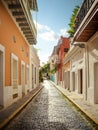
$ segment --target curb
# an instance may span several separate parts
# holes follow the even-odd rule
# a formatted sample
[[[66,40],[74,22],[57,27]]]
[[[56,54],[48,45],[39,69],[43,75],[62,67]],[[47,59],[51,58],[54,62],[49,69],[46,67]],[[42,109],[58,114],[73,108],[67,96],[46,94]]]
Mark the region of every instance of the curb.
[[[30,102],[33,98],[39,94],[43,87],[43,85],[39,90],[34,93],[34,95],[33,95],[25,102],[15,111],[7,118],[0,124],[0,129],[7,125],[20,111]]]
[[[97,125],[98,125],[98,120],[90,113],[85,109],[79,105],[73,100],[67,96],[65,94],[62,90],[59,89],[61,88],[58,88],[55,84],[55,82],[54,84],[51,80],[50,82],[55,86],[55,89],[56,87],[58,91],[60,91],[60,93],[61,93],[72,103],[78,108],[79,108],[81,112],[82,112],[91,120]]]

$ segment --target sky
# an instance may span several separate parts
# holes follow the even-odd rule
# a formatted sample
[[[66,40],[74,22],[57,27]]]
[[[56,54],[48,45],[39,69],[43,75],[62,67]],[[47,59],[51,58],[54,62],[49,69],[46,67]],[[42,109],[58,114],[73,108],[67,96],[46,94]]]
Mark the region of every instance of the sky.
[[[33,18],[37,23],[37,45],[36,43],[35,48],[37,48],[39,57],[40,59],[40,64],[47,63],[48,59],[49,61],[49,56],[51,56],[54,46],[57,45],[58,41],[60,38],[60,36],[68,37],[68,35],[67,30],[69,29],[69,25],[68,25],[70,21],[70,18],[72,14],[72,12],[75,6],[79,5],[79,6],[81,5],[83,0],[37,0],[38,10],[38,12],[37,13],[33,12]]]

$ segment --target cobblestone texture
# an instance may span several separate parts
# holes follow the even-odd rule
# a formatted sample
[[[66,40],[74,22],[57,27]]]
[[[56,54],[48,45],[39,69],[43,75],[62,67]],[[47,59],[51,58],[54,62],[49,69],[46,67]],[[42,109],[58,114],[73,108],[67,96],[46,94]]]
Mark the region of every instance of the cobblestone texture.
[[[91,124],[75,107],[64,97],[52,86],[50,82],[46,81],[44,83],[44,88],[35,100],[34,98],[17,117],[13,119],[13,121],[9,123],[9,125],[3,130],[97,130],[94,126],[94,124]]]

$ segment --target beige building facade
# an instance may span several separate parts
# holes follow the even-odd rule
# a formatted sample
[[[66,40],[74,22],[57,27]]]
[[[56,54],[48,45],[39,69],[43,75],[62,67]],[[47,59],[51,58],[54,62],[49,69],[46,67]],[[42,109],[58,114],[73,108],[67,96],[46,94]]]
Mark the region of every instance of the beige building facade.
[[[83,96],[85,100],[86,96],[86,90],[85,92],[86,84],[86,62],[85,57],[86,59],[85,54],[85,49],[82,49],[78,47],[74,47],[70,49],[70,50],[64,59],[65,68],[64,73],[65,71],[64,84],[65,82],[64,88],[65,88],[76,93],[81,94],[81,96]],[[67,64],[70,62],[69,67]]]
[[[64,59],[64,64],[66,64],[69,60],[70,62],[70,91],[74,91],[76,93],[80,94],[84,99],[85,100],[92,104],[98,104],[98,65],[98,0],[90,0],[86,1],[83,1],[82,5],[80,9],[76,18],[76,22],[75,33],[72,41],[71,42],[72,46],[66,57]],[[66,79],[64,79],[65,81],[66,83]]]
[[[39,86],[39,73],[40,61],[38,56],[37,51],[32,45],[30,48],[30,91],[35,88]]]
[[[88,57],[88,86],[87,91],[88,89],[87,94],[87,99],[92,103],[96,104],[97,103],[98,105],[98,32],[96,32],[96,33],[87,43]]]

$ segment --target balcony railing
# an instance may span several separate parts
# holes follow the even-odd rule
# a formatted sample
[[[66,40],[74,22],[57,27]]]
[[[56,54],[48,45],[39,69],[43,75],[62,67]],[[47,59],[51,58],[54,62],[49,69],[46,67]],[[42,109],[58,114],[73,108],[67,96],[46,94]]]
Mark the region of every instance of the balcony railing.
[[[93,4],[95,0],[84,0],[84,1],[81,7],[75,20],[75,32],[76,32],[79,26],[83,20],[87,13],[89,11]]]
[[[60,58],[59,58],[55,60],[55,64],[59,65],[61,63]]]
[[[36,0],[13,0],[15,1],[11,0],[2,0],[3,4],[4,2],[5,7],[6,7],[10,10],[8,11],[12,13],[9,13],[13,15],[12,16],[17,23],[19,23],[16,25],[20,25],[17,27],[19,27],[23,34],[25,39],[27,40],[30,45],[35,44],[36,44],[37,40],[36,39],[37,35],[37,31],[32,17],[30,10],[32,9],[38,11],[37,6]]]
[[[27,19],[29,20],[30,24],[29,24],[33,30],[33,32],[36,38],[37,34],[37,31],[34,23],[33,20],[30,10],[31,8],[30,9],[30,4],[28,0],[24,1],[25,0],[19,0],[24,9],[25,9],[25,13],[27,13]]]

